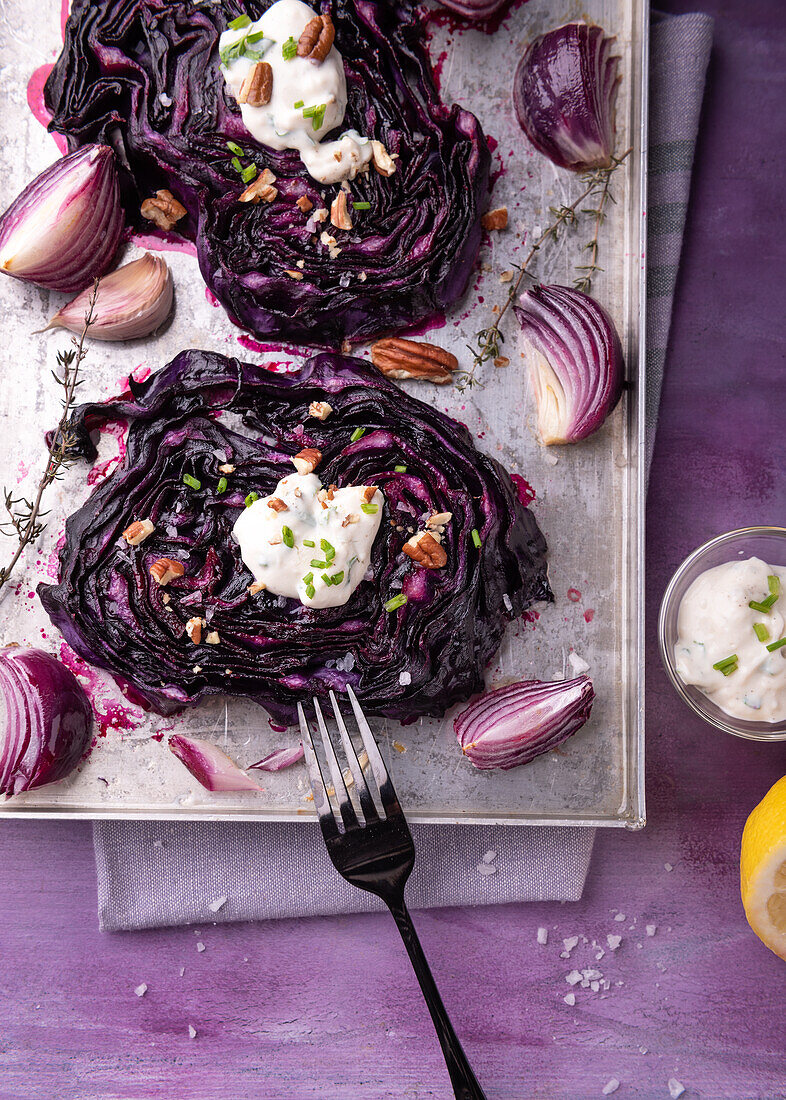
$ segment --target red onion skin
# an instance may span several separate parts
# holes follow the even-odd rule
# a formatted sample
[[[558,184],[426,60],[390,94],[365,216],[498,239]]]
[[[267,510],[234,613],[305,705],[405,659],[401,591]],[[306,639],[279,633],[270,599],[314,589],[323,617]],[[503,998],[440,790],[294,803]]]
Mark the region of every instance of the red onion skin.
[[[442,0],[442,6],[455,12],[468,20],[474,20],[479,21],[486,20],[497,13],[508,4],[510,0],[462,0]]]
[[[580,729],[589,717],[594,697],[594,689],[588,676],[582,675],[571,680],[551,682],[523,681],[484,694],[473,701],[454,721],[454,730],[464,753],[475,767],[481,770],[499,769],[506,770],[528,763],[536,757],[557,747]]]
[[[0,650],[0,691],[6,703],[5,723],[0,728],[0,795],[14,795],[63,779],[73,771],[89,747],[93,716],[87,695],[72,673],[54,657],[42,651],[11,646]]]
[[[542,284],[522,294],[514,308],[527,343],[546,359],[561,384],[564,407],[559,425],[550,423],[546,432],[540,408],[539,427],[542,440],[545,444],[578,442],[597,431],[615,408],[623,392],[625,367],[621,340],[611,317],[595,299],[573,288]],[[534,377],[533,388],[537,397],[540,390]]]
[[[302,742],[298,742],[296,746],[281,748],[276,750],[258,762],[248,767],[271,772],[276,772],[287,768],[304,759],[304,753]]]
[[[529,44],[516,70],[513,85],[513,104],[519,123],[534,147],[558,166],[578,173],[611,165],[614,146],[616,94],[620,77],[618,70],[619,58],[610,54],[616,39],[606,37],[602,27],[571,23],[546,33]]]
[[[203,740],[182,735],[174,735],[169,738],[168,747],[203,787],[212,792],[251,790],[259,791],[263,789],[216,746]]]
[[[106,145],[89,145],[77,150],[48,167],[25,188],[0,217],[0,249],[18,225],[28,218],[34,219],[36,210],[55,186],[62,184],[63,178],[86,162],[92,165],[92,173],[83,188],[68,197],[60,213],[63,218],[69,207],[84,197],[85,188],[89,188],[96,200],[89,203],[80,223],[64,245],[50,257],[45,257],[23,272],[12,272],[0,266],[2,273],[53,290],[69,292],[81,290],[110,267],[117,252],[124,225],[124,213],[121,205],[114,152]]]

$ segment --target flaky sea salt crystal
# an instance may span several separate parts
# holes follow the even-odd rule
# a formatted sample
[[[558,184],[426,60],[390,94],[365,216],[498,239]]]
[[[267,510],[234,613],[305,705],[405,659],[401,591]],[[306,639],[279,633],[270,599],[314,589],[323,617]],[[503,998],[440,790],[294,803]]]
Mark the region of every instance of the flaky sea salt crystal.
[[[668,1085],[669,1093],[672,1100],[678,1100],[685,1093],[685,1087],[675,1078],[669,1078]]]
[[[196,947],[198,952],[204,952],[206,948],[204,943],[200,942],[199,941],[196,945]]]
[[[602,1095],[607,1096],[613,1094],[619,1089],[620,1085],[619,1079],[611,1078],[602,1089]]]
[[[608,934],[606,938],[609,949],[613,951],[618,949],[622,941],[622,937],[618,935]]]
[[[144,996],[148,989],[147,983],[142,983],[136,987],[135,987],[134,991],[138,998]]]
[[[564,996],[563,1000],[566,1004],[570,1006],[574,1006],[576,1002],[575,994],[571,992]]]
[[[671,863],[667,862],[665,864],[664,862],[664,867],[667,872],[671,872],[673,870],[673,866]]]
[[[225,895],[221,897],[216,899],[209,904],[209,909],[215,913],[219,911],[225,905],[228,899]]]
[[[512,602],[508,594],[504,592],[503,597],[503,603],[508,612],[513,612],[513,607]]]
[[[596,993],[600,990],[600,986],[598,981],[591,981],[590,986],[591,990]]]
[[[589,663],[578,655],[575,651],[571,651],[568,655],[568,661],[575,676],[577,676],[587,672],[590,668]]]
[[[580,972],[576,970],[572,970],[566,977],[565,980],[569,985],[574,986],[578,983],[582,981],[582,976]]]
[[[613,919],[617,922],[623,922],[627,919],[626,918],[625,914],[621,913],[617,913]]]
[[[190,1039],[196,1038],[197,1034],[197,1030],[193,1025],[189,1024],[188,1027],[188,1034]]]
[[[654,924],[646,924],[646,934],[649,938],[655,936],[658,927]]]
[[[560,958],[565,959],[571,958],[570,957],[570,952],[568,951],[563,950],[560,954]]]
[[[586,969],[582,971],[583,977],[588,980],[592,981],[600,978],[603,976],[601,972],[596,969]]]
[[[548,942],[548,929],[542,926],[537,929],[537,943],[541,945],[546,945]]]
[[[571,937],[563,939],[563,944],[566,951],[572,951],[577,945],[579,941],[579,936],[571,936]]]
[[[497,856],[497,852],[493,850],[488,850],[482,858],[482,862],[489,864],[495,860]]]
[[[399,675],[399,681],[400,685],[404,686],[408,686],[411,682],[412,678],[410,672],[406,671],[402,671]]]
[[[485,863],[480,863],[477,867],[477,871],[484,876],[490,876],[496,873],[497,868],[491,864]]]
[[[605,951],[601,948],[595,955],[595,957],[596,961],[600,961],[605,955]]]

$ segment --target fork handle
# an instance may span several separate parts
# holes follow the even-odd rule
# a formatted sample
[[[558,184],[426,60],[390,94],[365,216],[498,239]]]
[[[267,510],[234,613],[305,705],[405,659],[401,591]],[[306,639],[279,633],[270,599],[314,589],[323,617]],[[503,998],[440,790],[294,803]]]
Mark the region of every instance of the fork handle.
[[[454,1092],[457,1100],[486,1100],[485,1095],[476,1079],[451,1023],[428,964],[408,910],[403,900],[398,901],[384,898],[399,930],[431,1015],[443,1053]]]

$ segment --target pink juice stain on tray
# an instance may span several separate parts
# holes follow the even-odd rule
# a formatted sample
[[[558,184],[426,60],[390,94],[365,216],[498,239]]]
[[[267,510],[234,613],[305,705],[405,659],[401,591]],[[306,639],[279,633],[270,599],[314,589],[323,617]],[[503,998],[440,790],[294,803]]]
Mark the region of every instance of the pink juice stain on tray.
[[[60,642],[60,660],[77,678],[82,684],[90,700],[98,728],[98,736],[104,737],[111,731],[130,731],[139,728],[139,719],[135,712],[110,697],[112,687],[103,679],[98,671],[90,666],[71,649],[65,641]]]

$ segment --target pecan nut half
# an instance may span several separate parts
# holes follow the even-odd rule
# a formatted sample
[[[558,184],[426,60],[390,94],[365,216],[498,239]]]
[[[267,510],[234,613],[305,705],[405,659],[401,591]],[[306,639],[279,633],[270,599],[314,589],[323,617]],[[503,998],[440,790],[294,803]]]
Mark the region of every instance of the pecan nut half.
[[[150,567],[149,571],[154,580],[161,586],[165,586],[171,581],[184,575],[185,571],[185,567],[182,562],[167,558],[158,558]]]
[[[458,361],[453,354],[431,343],[398,338],[391,338],[378,341],[371,348],[372,363],[386,376],[395,379],[413,379],[430,381],[436,384],[445,384],[451,381],[452,373],[458,366]]]
[[[278,189],[272,186],[277,177],[266,167],[258,176],[242,193],[239,197],[239,201],[257,203],[261,200],[268,203],[274,201],[278,194]]]
[[[122,536],[129,545],[135,546],[139,545],[156,530],[155,526],[148,518],[140,521],[135,521],[127,528],[122,532]]]
[[[140,211],[143,217],[153,222],[162,230],[171,230],[175,224],[187,214],[186,208],[174,197],[170,190],[157,190],[156,196],[145,199],[141,205]]]
[[[253,64],[243,81],[238,94],[238,101],[241,105],[245,103],[251,107],[260,107],[268,104],[271,100],[273,81],[273,69],[267,62],[261,61]]]
[[[275,497],[271,497],[267,502],[268,507],[277,512],[282,512],[288,510],[287,504],[279,498]]]
[[[498,231],[506,228],[508,221],[508,212],[507,207],[501,207],[486,212],[481,218],[481,223],[484,229],[488,231]]]
[[[293,462],[299,474],[303,475],[312,474],[319,464],[322,458],[322,454],[317,448],[305,448],[293,457]]]
[[[444,567],[447,562],[447,555],[444,549],[434,536],[428,532],[419,532],[407,541],[403,547],[403,552],[415,562],[428,569],[438,569]]]
[[[324,61],[333,45],[335,34],[335,29],[330,15],[326,13],[316,16],[307,23],[300,37],[297,48],[297,57],[306,58],[318,64]]]
[[[337,228],[344,230],[350,230],[354,227],[348,210],[347,195],[346,191],[340,190],[331,205],[330,214],[331,224]]]

